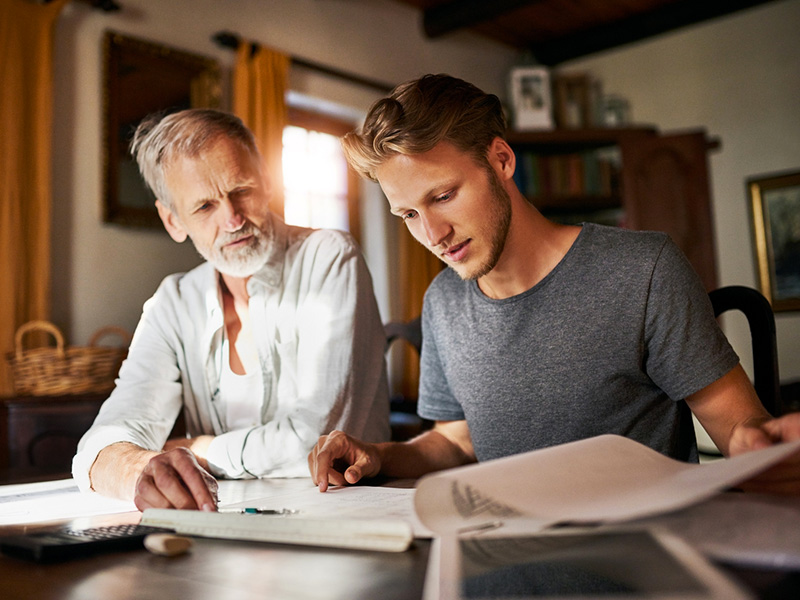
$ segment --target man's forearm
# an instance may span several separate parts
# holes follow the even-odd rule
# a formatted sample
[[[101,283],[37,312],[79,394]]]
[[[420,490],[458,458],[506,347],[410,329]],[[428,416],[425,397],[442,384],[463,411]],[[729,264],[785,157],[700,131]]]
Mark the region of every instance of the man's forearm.
[[[475,462],[475,458],[462,450],[459,446],[437,431],[433,430],[426,432],[407,442],[389,442],[375,445],[380,458],[381,468],[381,473],[389,477],[408,478],[416,478],[431,472],[464,465]]]
[[[160,453],[153,451],[148,451],[129,442],[121,442],[105,447],[98,455],[90,470],[89,476],[92,489],[102,495],[127,500],[134,500],[136,483],[143,470],[150,460]]]

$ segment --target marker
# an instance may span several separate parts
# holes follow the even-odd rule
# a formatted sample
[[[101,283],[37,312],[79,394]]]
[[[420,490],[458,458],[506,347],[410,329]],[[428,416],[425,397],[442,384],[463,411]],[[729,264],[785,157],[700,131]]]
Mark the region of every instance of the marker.
[[[238,514],[251,514],[274,515],[289,515],[296,514],[300,511],[296,510],[281,508],[283,509],[272,509],[250,508],[219,508],[217,512],[221,513]]]

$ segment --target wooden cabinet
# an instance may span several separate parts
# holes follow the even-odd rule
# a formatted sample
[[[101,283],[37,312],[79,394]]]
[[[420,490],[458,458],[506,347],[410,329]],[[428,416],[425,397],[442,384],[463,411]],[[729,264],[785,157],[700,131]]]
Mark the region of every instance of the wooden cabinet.
[[[6,483],[70,477],[72,458],[76,451],[79,439],[89,428],[108,394],[93,394],[35,397],[0,397],[0,483]]]
[[[665,135],[650,127],[511,132],[508,141],[517,155],[517,184],[537,208],[554,220],[565,222],[592,221],[641,230],[657,230],[667,232],[687,256],[709,291],[717,287],[716,267],[707,153],[719,145],[700,130]]]

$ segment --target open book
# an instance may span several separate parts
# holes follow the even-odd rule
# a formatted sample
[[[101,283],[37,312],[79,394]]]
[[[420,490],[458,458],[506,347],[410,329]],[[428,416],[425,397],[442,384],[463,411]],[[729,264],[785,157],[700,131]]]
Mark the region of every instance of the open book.
[[[414,501],[417,515],[424,525],[439,534],[485,528],[519,519],[544,528],[559,524],[588,524],[622,522],[677,510],[705,500],[758,474],[793,453],[800,451],[800,441],[783,444],[702,465],[686,463],[669,458],[635,441],[617,435],[604,435],[584,440],[449,470],[426,476],[418,484]]]

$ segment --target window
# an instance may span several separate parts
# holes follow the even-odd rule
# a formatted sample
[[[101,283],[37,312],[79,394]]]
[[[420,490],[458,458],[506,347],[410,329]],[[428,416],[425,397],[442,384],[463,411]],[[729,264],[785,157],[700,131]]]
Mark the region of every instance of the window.
[[[284,215],[287,224],[318,228],[334,228],[348,231],[359,241],[359,227],[357,195],[358,181],[354,173],[349,169],[339,142],[339,137],[354,128],[351,124],[325,116],[297,109],[290,109],[289,124],[283,131],[283,170],[285,193]]]

